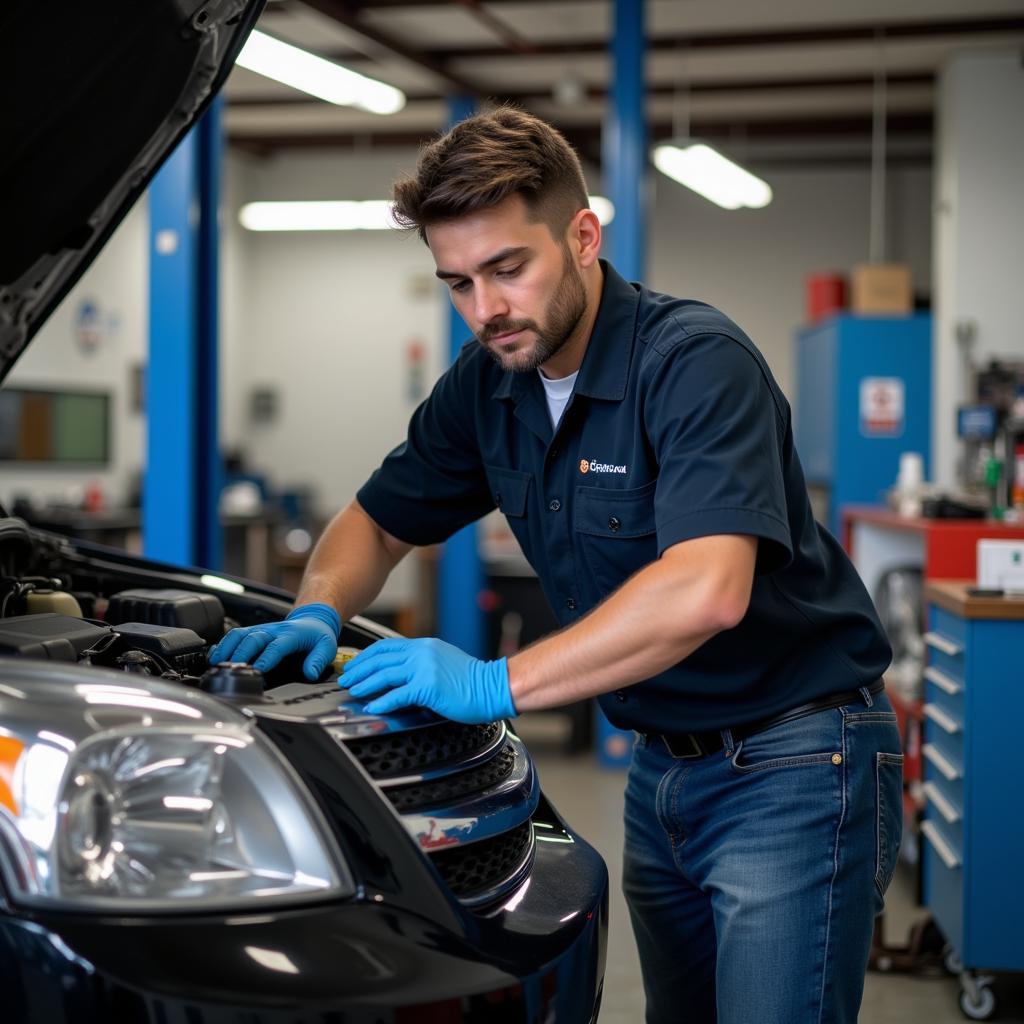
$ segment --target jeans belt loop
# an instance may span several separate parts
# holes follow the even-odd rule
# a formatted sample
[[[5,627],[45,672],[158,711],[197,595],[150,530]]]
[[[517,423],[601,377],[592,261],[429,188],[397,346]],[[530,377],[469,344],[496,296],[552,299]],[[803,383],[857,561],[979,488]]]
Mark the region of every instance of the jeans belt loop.
[[[860,688],[859,692],[868,708],[874,707],[874,699],[868,687],[865,686]]]
[[[727,728],[720,731],[721,732],[723,743],[724,753],[726,757],[731,757],[734,751],[735,747],[733,740],[731,729]]]

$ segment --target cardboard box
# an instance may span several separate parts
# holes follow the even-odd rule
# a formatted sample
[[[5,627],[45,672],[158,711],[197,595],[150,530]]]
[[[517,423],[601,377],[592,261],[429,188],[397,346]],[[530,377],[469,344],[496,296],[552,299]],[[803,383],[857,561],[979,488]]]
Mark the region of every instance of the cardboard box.
[[[886,263],[871,264],[860,264],[854,267],[851,277],[851,311],[856,314],[906,315],[913,311],[912,281],[910,268],[907,264]]]

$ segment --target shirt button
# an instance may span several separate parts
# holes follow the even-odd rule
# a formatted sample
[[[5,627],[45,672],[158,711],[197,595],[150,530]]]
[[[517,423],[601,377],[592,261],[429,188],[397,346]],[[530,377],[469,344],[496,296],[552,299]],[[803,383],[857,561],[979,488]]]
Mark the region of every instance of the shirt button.
[[[566,605],[567,609],[571,610],[575,610],[576,606],[576,601],[572,598],[568,598],[566,601]]]
[[[560,453],[560,449],[558,447],[554,447],[549,450],[548,455],[549,459],[553,459],[557,457]]]
[[[626,696],[625,692],[621,690],[617,690],[614,694],[617,700],[621,703],[626,701]]]
[[[561,506],[560,500],[556,499],[552,499],[549,503],[549,510],[556,512],[560,510]]]
[[[619,518],[613,515],[609,517],[608,522],[609,529],[613,532],[618,532],[621,527],[621,522]]]

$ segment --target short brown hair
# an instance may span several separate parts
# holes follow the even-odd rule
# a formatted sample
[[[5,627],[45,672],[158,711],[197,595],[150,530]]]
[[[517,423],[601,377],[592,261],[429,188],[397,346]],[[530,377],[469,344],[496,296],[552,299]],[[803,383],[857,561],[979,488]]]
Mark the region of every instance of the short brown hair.
[[[428,225],[448,221],[496,206],[515,193],[523,197],[533,219],[545,222],[557,240],[577,211],[589,206],[585,181],[578,156],[562,135],[543,120],[510,106],[504,106],[463,120],[421,150],[415,174],[396,181],[393,191],[395,220],[402,228],[416,228],[424,241]]]

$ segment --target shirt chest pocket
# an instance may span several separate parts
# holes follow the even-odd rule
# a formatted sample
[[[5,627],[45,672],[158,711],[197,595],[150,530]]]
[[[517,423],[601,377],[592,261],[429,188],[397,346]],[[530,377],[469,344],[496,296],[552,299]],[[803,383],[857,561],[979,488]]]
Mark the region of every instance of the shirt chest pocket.
[[[511,520],[520,519],[526,515],[527,501],[532,474],[522,471],[499,467],[485,466],[493,500],[497,508]]]
[[[574,528],[585,559],[603,594],[615,589],[634,573],[657,558],[657,541],[654,502],[656,480],[640,487],[624,490],[615,490],[593,487],[579,487],[576,491]]]

